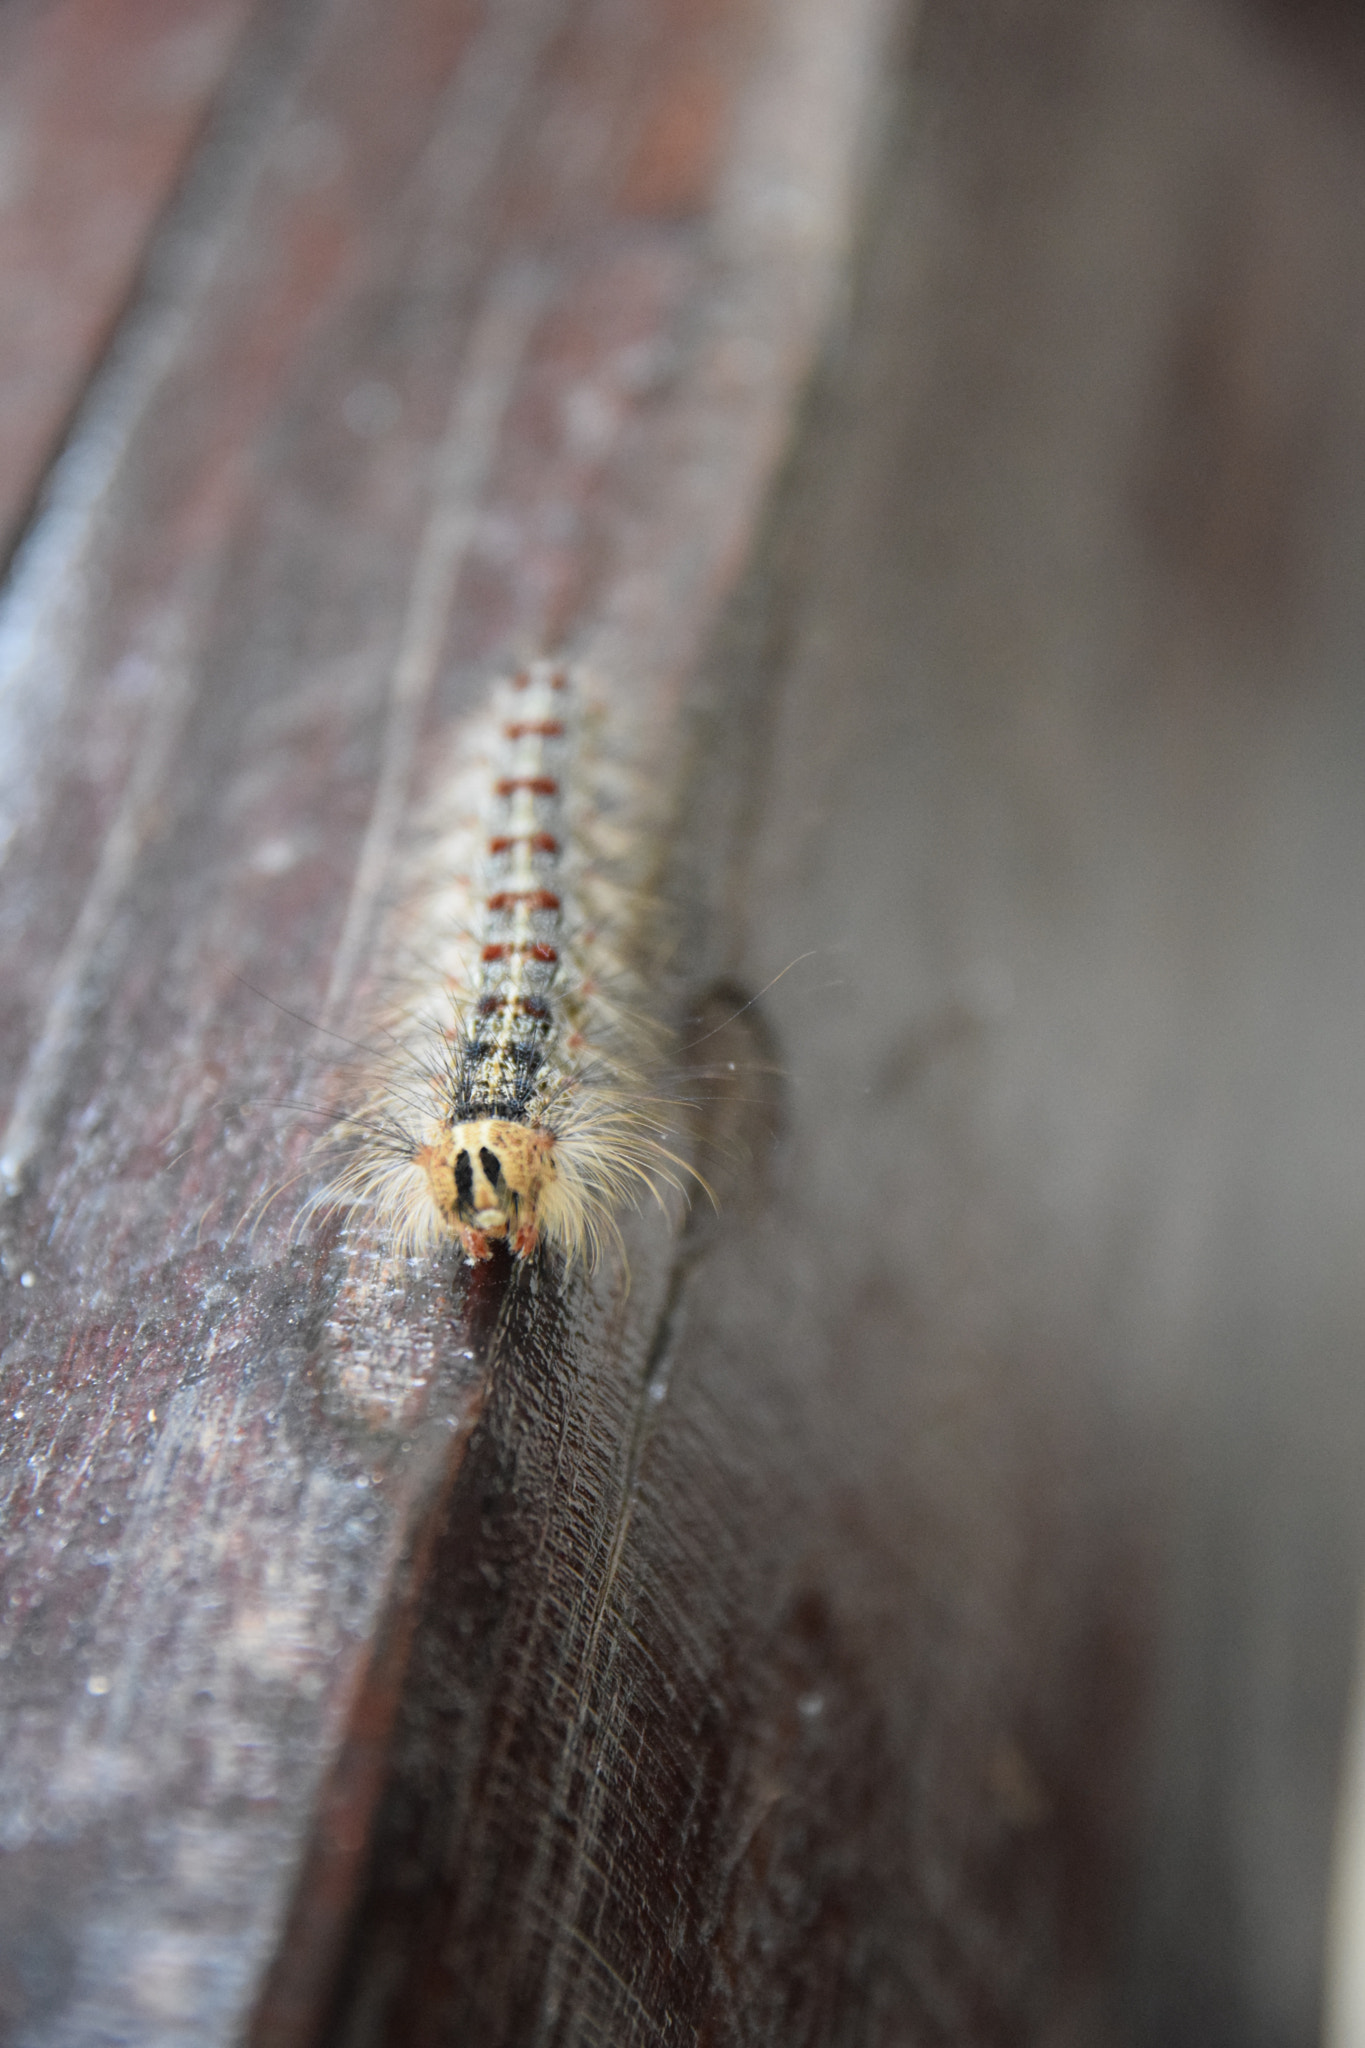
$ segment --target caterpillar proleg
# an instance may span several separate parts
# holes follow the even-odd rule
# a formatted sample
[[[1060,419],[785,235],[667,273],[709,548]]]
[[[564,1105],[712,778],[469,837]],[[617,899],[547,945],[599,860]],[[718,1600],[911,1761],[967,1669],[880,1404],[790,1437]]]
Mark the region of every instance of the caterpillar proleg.
[[[628,869],[633,838],[629,804],[591,743],[597,719],[579,674],[559,662],[538,660],[497,687],[488,714],[465,734],[440,799],[457,817],[433,828],[412,886],[407,969],[379,1024],[385,1044],[369,1098],[339,1126],[347,1163],[309,1209],[370,1207],[400,1254],[426,1253],[454,1237],[471,1263],[486,1260],[499,1239],[524,1261],[542,1239],[591,1266],[619,1236],[613,1211],[647,1193],[659,1198],[692,1171],[671,1149],[669,1103],[647,1092],[645,1073],[658,1053],[659,1028],[645,1018],[632,961],[640,898]]]

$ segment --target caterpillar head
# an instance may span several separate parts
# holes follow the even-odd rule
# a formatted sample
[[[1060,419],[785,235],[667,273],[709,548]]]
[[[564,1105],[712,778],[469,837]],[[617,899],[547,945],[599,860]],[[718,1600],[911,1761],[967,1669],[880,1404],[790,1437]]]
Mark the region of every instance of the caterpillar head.
[[[494,1239],[505,1238],[516,1255],[527,1259],[537,1246],[546,1197],[553,1201],[556,1166],[552,1133],[499,1118],[456,1125],[441,1131],[418,1151],[417,1163],[425,1173],[434,1204],[446,1228],[458,1237],[470,1262],[488,1259]]]

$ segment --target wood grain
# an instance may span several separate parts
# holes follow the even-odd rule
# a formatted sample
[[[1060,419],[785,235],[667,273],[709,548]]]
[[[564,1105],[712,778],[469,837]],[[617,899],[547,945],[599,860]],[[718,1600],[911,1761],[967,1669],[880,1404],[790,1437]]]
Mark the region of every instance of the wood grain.
[[[88,379],[89,369],[129,299],[151,234],[179,178],[249,17],[249,0],[14,0],[0,15],[0,271],[6,283],[0,329],[0,551],[8,553]]]
[[[1360,37],[1340,8],[930,0],[921,22],[869,0],[289,0],[258,15],[12,571],[0,610],[0,874],[5,1605],[0,1616],[0,2035],[21,2048],[497,2044],[1302,2044],[1315,2040],[1333,1803],[1363,1554],[1360,661]],[[696,1145],[721,1207],[628,1224],[632,1277],[395,1268],[362,1226],[291,1232],[289,1183],[336,1100],[396,867],[446,737],[509,656],[564,642],[591,659],[655,779]]]
[[[0,708],[6,721],[5,1013],[8,1494],[3,2012],[19,2039],[237,2040],[255,2006],[262,2039],[314,2032],[354,1901],[415,1607],[428,1583],[437,1519],[494,1376],[535,1372],[546,1346],[608,1374],[648,1345],[672,1258],[666,1238],[641,1236],[629,1299],[610,1275],[532,1320],[455,1271],[395,1277],[373,1244],[292,1243],[286,1201],[243,1226],[303,1163],[335,1055],[310,1019],[346,1026],[369,935],[434,742],[509,652],[567,635],[615,681],[642,733],[667,752],[682,681],[740,565],[850,240],[854,175],[882,9],[618,8],[529,0],[491,10],[333,0],[272,10],[247,54],[211,158],[162,244],[159,269],[99,379],[10,585],[0,637]]]

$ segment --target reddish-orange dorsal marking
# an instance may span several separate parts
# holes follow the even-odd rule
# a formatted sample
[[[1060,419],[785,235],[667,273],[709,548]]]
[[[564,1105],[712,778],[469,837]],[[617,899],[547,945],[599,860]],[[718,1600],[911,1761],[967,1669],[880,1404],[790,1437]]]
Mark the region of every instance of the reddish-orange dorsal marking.
[[[555,739],[563,737],[565,726],[558,720],[514,722],[504,727],[504,737],[510,742],[515,742],[525,737],[534,736]]]
[[[557,949],[543,942],[522,943],[494,943],[484,946],[481,957],[485,963],[493,964],[501,961],[510,955],[521,955],[533,961],[552,964],[558,961],[559,955]]]
[[[558,782],[552,777],[516,777],[500,779],[495,786],[496,794],[501,798],[509,797],[519,790],[525,790],[537,795],[552,796],[558,794]]]
[[[524,904],[534,910],[557,911],[561,908],[559,896],[547,890],[538,889],[523,891],[500,891],[487,898],[487,908],[489,912],[505,911],[518,904]]]
[[[480,999],[476,1007],[478,1015],[485,1018],[498,1015],[510,1007],[524,1015],[548,1022],[552,1016],[547,1000],[535,995],[524,995],[515,997],[504,995],[488,995]]]
[[[528,844],[533,851],[553,856],[559,853],[558,841],[549,833],[537,832],[528,834],[502,835],[489,839],[489,853],[495,856],[505,854],[518,844]]]

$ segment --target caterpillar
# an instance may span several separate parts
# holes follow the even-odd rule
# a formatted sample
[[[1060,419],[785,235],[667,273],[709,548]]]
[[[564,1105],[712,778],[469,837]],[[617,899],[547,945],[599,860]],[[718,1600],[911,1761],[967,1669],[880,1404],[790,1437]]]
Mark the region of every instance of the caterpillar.
[[[406,948],[417,964],[378,1022],[384,1047],[369,1097],[337,1127],[348,1156],[340,1172],[307,1206],[311,1210],[370,1208],[400,1255],[427,1254],[453,1238],[471,1264],[487,1260],[502,1240],[518,1260],[530,1260],[542,1240],[591,1267],[621,1239],[614,1213],[624,1204],[684,1187],[693,1169],[672,1150],[670,1103],[647,1092],[646,1071],[660,1051],[661,1027],[646,1017],[633,956],[643,900],[628,865],[637,843],[624,786],[592,749],[599,718],[578,672],[555,660],[533,661],[495,689],[488,714],[464,738],[441,799],[463,811],[453,829],[435,830],[407,892],[417,903]]]

